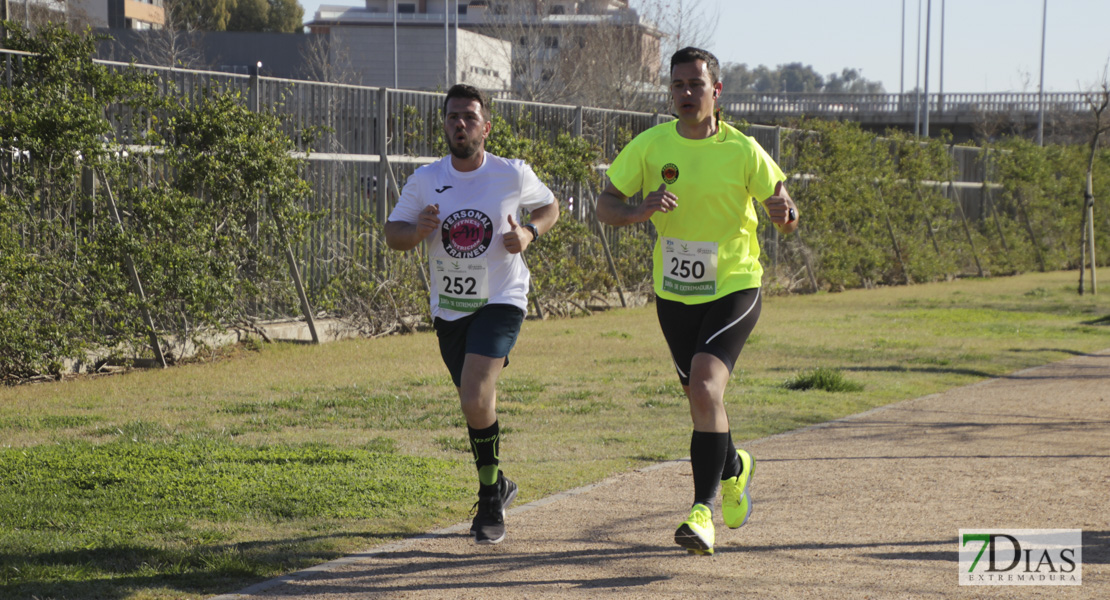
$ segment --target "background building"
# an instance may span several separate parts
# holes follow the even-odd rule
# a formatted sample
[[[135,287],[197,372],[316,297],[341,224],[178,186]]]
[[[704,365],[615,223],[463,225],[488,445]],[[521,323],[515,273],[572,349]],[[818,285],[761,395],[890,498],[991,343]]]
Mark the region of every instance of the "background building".
[[[629,7],[627,0],[366,0],[365,7],[322,6],[307,25],[311,33],[332,36],[333,60],[360,75],[365,85],[397,85],[404,88],[437,89],[462,81],[488,89],[508,91],[520,99],[622,107],[629,107],[644,90],[658,91],[661,33]],[[432,63],[442,63],[442,68],[432,69]]]
[[[73,7],[83,12],[93,27],[117,29],[142,30],[162,28],[166,21],[163,0],[71,0]]]

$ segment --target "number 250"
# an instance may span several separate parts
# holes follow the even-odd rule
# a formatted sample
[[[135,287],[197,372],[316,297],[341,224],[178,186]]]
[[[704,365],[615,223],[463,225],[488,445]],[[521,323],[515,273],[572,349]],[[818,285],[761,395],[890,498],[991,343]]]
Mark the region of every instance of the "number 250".
[[[671,261],[672,266],[671,275],[684,278],[688,278],[692,276],[697,279],[704,277],[705,273],[705,265],[699,261],[681,260],[677,258],[672,258]]]

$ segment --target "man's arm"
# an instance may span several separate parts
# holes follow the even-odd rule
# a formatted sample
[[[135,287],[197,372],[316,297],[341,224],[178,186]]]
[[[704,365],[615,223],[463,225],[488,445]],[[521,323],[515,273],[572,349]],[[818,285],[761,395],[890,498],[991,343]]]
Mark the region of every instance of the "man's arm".
[[[666,190],[666,184],[661,184],[659,189],[648,194],[640,205],[631,205],[627,203],[628,198],[613,185],[611,181],[607,181],[606,187],[599,197],[597,204],[597,218],[603,223],[613,226],[622,226],[646,221],[656,212],[669,212],[677,208],[677,197],[672,193]]]
[[[416,223],[412,223],[401,221],[387,221],[384,227],[387,245],[393,250],[406,251],[416,247],[433,231],[439,227],[440,221],[438,217],[439,209],[438,203],[426,207],[420,214]]]
[[[532,236],[531,232],[515,222],[511,214],[508,221],[511,228],[504,236],[504,243],[507,251],[514,254],[522,252],[535,240]],[[529,223],[535,226],[539,235],[543,235],[552,228],[559,218],[559,205],[557,201],[535,209],[531,211]]]
[[[785,234],[793,233],[798,228],[798,209],[781,181],[776,184],[774,194],[762,202],[770,219],[780,231]]]

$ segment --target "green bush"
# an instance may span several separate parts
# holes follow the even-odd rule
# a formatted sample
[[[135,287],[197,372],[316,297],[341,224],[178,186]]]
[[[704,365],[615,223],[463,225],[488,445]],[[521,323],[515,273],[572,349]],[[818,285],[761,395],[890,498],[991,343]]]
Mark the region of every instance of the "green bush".
[[[276,116],[250,112],[235,94],[205,90],[193,98],[162,93],[154,79],[133,69],[113,69],[90,60],[99,36],[71,34],[59,25],[45,25],[33,35],[14,25],[7,46],[35,54],[13,62],[10,85],[0,87],[0,124],[0,147],[14,149],[15,157],[0,173],[0,381],[62,371],[65,360],[84,360],[93,351],[128,357],[146,355],[151,329],[143,317],[148,314],[157,336],[182,342],[279,303],[294,304],[287,276],[280,275],[278,257],[286,244],[296,244],[313,215],[302,208],[311,188],[298,174],[300,162],[289,154],[294,148]],[[144,294],[138,294],[131,273],[137,273]]]

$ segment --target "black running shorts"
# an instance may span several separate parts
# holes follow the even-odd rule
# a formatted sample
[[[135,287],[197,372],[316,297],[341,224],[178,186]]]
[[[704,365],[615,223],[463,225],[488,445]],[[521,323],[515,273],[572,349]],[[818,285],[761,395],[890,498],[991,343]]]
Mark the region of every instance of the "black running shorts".
[[[508,356],[517,338],[526,313],[516,306],[505,304],[487,304],[471,314],[457,320],[450,321],[439,318],[434,319],[433,325],[438,337],[441,356],[450,373],[456,387],[461,387],[461,378],[466,354],[473,354],[493,358],[505,357],[505,367],[509,364]]]
[[[693,356],[698,353],[709,353],[720,359],[731,373],[743,347],[759,318],[761,307],[760,287],[735,292],[707,303],[690,305],[657,297],[656,302],[658,318],[682,385],[689,385]]]

